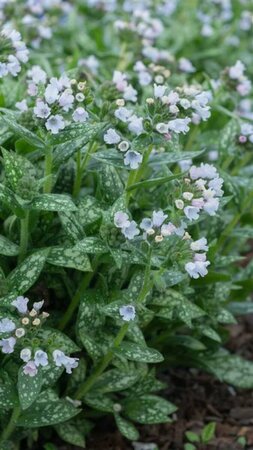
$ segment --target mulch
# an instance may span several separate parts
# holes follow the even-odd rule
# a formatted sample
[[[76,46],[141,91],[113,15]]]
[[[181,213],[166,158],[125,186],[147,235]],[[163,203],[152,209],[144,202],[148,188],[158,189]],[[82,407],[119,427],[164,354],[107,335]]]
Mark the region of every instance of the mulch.
[[[167,398],[178,406],[178,410],[174,417],[175,421],[171,424],[167,424],[152,426],[144,426],[139,428],[141,436],[139,441],[145,443],[156,443],[160,450],[183,450],[186,440],[185,435],[186,431],[200,432],[207,423],[216,421],[216,429],[215,438],[207,445],[199,446],[197,450],[242,450],[242,446],[237,442],[239,437],[245,437],[247,442],[247,450],[253,450],[253,391],[236,389],[220,382],[210,375],[196,370],[172,369],[166,375],[169,387],[166,391]],[[111,422],[107,420],[94,429],[87,444],[87,450],[133,450],[133,446],[119,435]],[[239,323],[230,327],[230,339],[227,347],[230,351],[250,360],[253,360],[253,315],[239,319]]]
[[[140,426],[140,443],[156,443],[160,450],[183,450],[187,440],[185,436],[186,431],[200,432],[207,423],[216,422],[215,438],[207,445],[198,445],[197,450],[243,450],[241,449],[253,450],[253,390],[244,390],[236,389],[220,382],[211,375],[199,371],[195,369],[188,370],[184,369],[170,369],[168,373],[162,375],[162,380],[167,382],[168,388],[163,394],[172,402],[178,406],[178,410],[173,417],[173,423],[151,426]],[[105,416],[93,430],[87,442],[87,450],[133,450],[132,443],[123,438],[116,429],[113,421]],[[250,360],[253,360],[253,315],[239,319],[238,324],[229,327],[230,337],[227,347],[230,351]],[[79,450],[79,447],[65,446],[58,443],[57,450]],[[237,442],[239,437],[245,437],[248,446],[244,447]]]

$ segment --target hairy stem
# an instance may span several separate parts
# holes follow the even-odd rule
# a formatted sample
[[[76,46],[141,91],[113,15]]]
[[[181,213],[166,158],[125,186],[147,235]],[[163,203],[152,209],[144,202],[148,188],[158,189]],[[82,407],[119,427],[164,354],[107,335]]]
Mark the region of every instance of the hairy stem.
[[[20,222],[20,242],[19,257],[18,259],[19,263],[23,261],[27,252],[28,243],[29,237],[29,211],[27,211],[25,212],[25,216]]]
[[[82,179],[82,175],[81,158],[81,150],[78,150],[76,157],[76,172],[73,189],[73,197],[76,198],[77,198],[80,192]]]
[[[84,383],[80,387],[77,392],[75,396],[76,399],[81,399],[92,387],[96,381],[99,377],[109,365],[114,356],[114,350],[119,347],[125,336],[127,332],[129,327],[129,323],[125,323],[120,329],[115,339],[111,349],[108,351],[98,364],[94,370]],[[148,263],[146,267],[142,288],[135,303],[141,303],[145,298],[150,288],[149,280],[150,280],[151,259],[152,253],[152,249],[153,248],[149,247],[148,256]]]
[[[43,188],[44,193],[50,193],[52,189],[52,178],[53,158],[52,151],[51,147],[47,147],[45,157],[45,164],[44,175],[45,179],[44,184],[44,190]]]
[[[21,408],[18,406],[13,409],[12,414],[10,418],[9,422],[6,427],[3,431],[0,442],[2,443],[5,441],[7,441],[14,431],[16,426],[16,423],[21,412]]]

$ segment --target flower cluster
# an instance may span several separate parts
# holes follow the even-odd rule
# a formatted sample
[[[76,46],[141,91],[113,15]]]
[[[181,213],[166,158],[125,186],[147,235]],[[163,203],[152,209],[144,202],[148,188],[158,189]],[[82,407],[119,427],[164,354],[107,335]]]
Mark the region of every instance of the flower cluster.
[[[21,34],[12,28],[5,26],[0,33],[0,39],[2,52],[0,58],[0,78],[1,78],[9,74],[16,77],[21,70],[21,63],[26,63],[28,60],[29,52],[25,44],[21,38]]]
[[[251,81],[246,77],[244,73],[245,71],[245,65],[239,60],[238,60],[235,65],[228,68],[228,76],[236,90],[239,94],[241,96],[245,96],[249,94],[251,90]]]
[[[194,252],[192,261],[185,264],[185,269],[192,278],[197,279],[201,276],[202,277],[203,277],[208,274],[207,268],[210,264],[206,257],[206,253],[204,252],[208,251],[207,241],[206,238],[202,238],[196,241],[192,241],[190,245],[190,249]]]
[[[19,295],[10,305],[19,313],[19,319],[14,318],[4,318],[0,319],[0,334],[5,335],[0,341],[1,352],[5,354],[10,354],[14,352],[17,347],[20,358],[25,364],[23,367],[23,373],[33,378],[38,372],[39,367],[47,367],[51,361],[58,367],[64,367],[69,375],[78,365],[78,358],[73,358],[66,355],[59,349],[55,349],[50,353],[44,350],[45,343],[38,338],[37,332],[50,314],[41,311],[44,301],[34,302],[31,310],[28,309],[28,305],[29,299]],[[32,346],[32,337],[36,336],[36,344]]]
[[[88,119],[89,115],[84,107],[85,101],[85,96],[83,92],[85,88],[85,83],[81,82],[78,83],[75,79],[70,79],[66,75],[62,75],[59,79],[54,77],[47,81],[47,74],[38,66],[33,66],[28,72],[28,92],[30,96],[35,98],[35,105],[33,109],[34,116],[42,122],[45,127],[50,133],[55,134],[62,130],[72,121],[78,123],[84,122]],[[16,107],[22,111],[28,110],[27,102],[24,100],[16,104]]]

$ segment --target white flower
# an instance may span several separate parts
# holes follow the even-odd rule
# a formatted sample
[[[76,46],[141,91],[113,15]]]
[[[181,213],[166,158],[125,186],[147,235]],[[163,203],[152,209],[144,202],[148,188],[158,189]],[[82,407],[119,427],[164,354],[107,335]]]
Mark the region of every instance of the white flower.
[[[58,115],[51,115],[45,124],[47,130],[50,131],[51,131],[52,134],[58,134],[59,131],[65,128],[65,123],[62,116]]]
[[[159,133],[163,134],[167,134],[169,131],[169,125],[164,123],[159,123],[156,125],[156,129]]]
[[[41,66],[35,65],[28,71],[28,75],[36,85],[40,83],[44,85],[46,82],[47,76],[46,72],[40,67]]]
[[[125,305],[121,307],[120,306],[119,311],[120,315],[124,321],[128,322],[134,320],[136,315],[135,307],[131,305]]]
[[[78,122],[82,123],[86,121],[88,119],[89,115],[87,111],[82,107],[78,107],[74,112],[72,116],[74,121],[74,122]]]
[[[15,336],[18,338],[22,338],[25,334],[25,329],[23,328],[17,328],[15,331]]]
[[[64,366],[66,370],[67,373],[70,374],[72,373],[72,370],[78,366],[78,358],[73,358],[66,356],[63,352],[59,350],[55,350],[53,353],[53,358],[56,365],[58,367]]]
[[[122,122],[126,123],[128,121],[132,114],[132,111],[128,109],[125,107],[120,107],[116,109],[114,113],[115,117],[122,121]]]
[[[28,110],[27,101],[26,99],[23,100],[19,102],[16,102],[15,107],[16,105],[16,108],[20,110],[22,112],[26,112]]]
[[[121,139],[120,135],[113,129],[111,128],[110,127],[104,135],[104,140],[106,144],[110,145],[114,144],[118,144],[121,140]]]
[[[176,227],[170,222],[167,224],[163,224],[161,228],[161,232],[162,236],[166,237],[169,236],[170,236],[175,233],[176,229]]]
[[[39,312],[43,306],[44,302],[44,300],[43,300],[39,302],[34,302],[33,305],[33,309],[37,312]]]
[[[176,133],[182,133],[184,134],[188,132],[189,131],[189,127],[188,125],[191,121],[191,119],[186,117],[187,118],[181,119],[175,119],[168,122],[168,128]]]
[[[203,208],[210,216],[214,216],[216,213],[219,207],[219,200],[216,198],[209,198],[205,203]]]
[[[137,101],[137,92],[133,87],[133,86],[129,84],[124,90],[124,92],[123,96],[125,100],[135,102]]]
[[[191,250],[196,251],[208,251],[207,240],[206,238],[200,238],[199,240],[195,241],[192,242],[190,246]]]
[[[194,261],[196,262],[192,262],[186,263],[185,268],[185,269],[192,278],[197,279],[201,276],[202,277],[203,277],[208,274],[207,268],[210,264],[210,262],[208,261]]]
[[[167,86],[154,84],[154,97],[157,98],[161,98],[165,95],[166,87]]]
[[[192,180],[197,180],[195,179],[201,178],[212,179],[218,177],[217,170],[214,166],[209,164],[201,163],[201,165],[199,167],[193,166],[190,168],[190,176]]]
[[[140,224],[140,228],[143,229],[143,230],[149,232],[147,231],[152,230],[153,222],[150,218],[146,218],[142,219],[142,220]]]
[[[140,234],[140,230],[139,230],[135,221],[131,221],[129,225],[129,226],[122,228],[122,232],[126,238],[130,240],[134,239],[134,237]]]
[[[118,146],[118,149],[122,152],[126,152],[129,148],[130,146],[128,142],[126,141],[121,141]]]
[[[130,224],[129,218],[127,214],[121,211],[119,211],[115,213],[114,218],[114,223],[117,228],[127,228]]]
[[[53,353],[53,359],[55,363],[55,364],[57,367],[61,367],[63,364],[65,360],[65,355],[62,351],[58,350],[54,350]]]
[[[32,354],[31,350],[29,348],[25,348],[21,350],[20,354],[20,358],[25,362],[26,362],[30,361]]]
[[[34,361],[28,361],[26,365],[23,368],[23,370],[24,374],[29,376],[32,377],[36,376],[38,372],[38,370]]]
[[[46,102],[51,105],[52,104],[57,100],[58,100],[59,96],[59,90],[57,86],[57,85],[49,83],[46,89],[44,94]]]
[[[10,354],[14,352],[14,348],[16,343],[16,339],[14,337],[10,337],[10,338],[0,340],[0,347],[2,347],[2,352],[5,354]]]
[[[21,70],[21,66],[18,60],[15,56],[11,55],[9,55],[8,58],[7,68],[9,73],[13,76],[15,77]]]
[[[37,350],[35,353],[34,360],[36,367],[42,366],[43,367],[47,366],[48,364],[48,357],[47,353],[42,350]]]
[[[66,89],[60,96],[58,102],[59,100],[59,105],[62,107],[63,111],[67,112],[73,107],[74,99],[74,95],[73,97],[72,92],[70,89]]]
[[[140,118],[135,115],[132,115],[130,118],[130,120],[128,126],[129,131],[130,131],[136,134],[136,135],[140,135],[143,131],[143,118]]]
[[[0,333],[5,333],[14,331],[16,328],[16,327],[15,323],[11,320],[7,318],[4,318],[0,320]]]
[[[241,78],[243,76],[245,68],[244,64],[239,60],[238,60],[235,65],[229,68],[229,76],[231,79],[235,79],[237,80]]]
[[[124,91],[127,86],[126,76],[127,75],[119,71],[115,70],[113,76],[113,82],[116,86],[116,88],[120,91]]]
[[[215,194],[219,197],[223,195],[223,190],[221,189],[224,181],[222,178],[215,178],[208,182],[209,189],[210,188],[215,191]]]
[[[8,70],[7,65],[8,64],[0,62],[0,78],[1,78],[7,75],[8,74]]]
[[[183,57],[179,59],[179,69],[184,72],[188,73],[192,73],[196,71],[195,67],[193,65],[189,59]]]
[[[44,102],[40,100],[39,99],[36,103],[36,105],[33,110],[36,117],[43,118],[43,119],[48,117],[50,115],[51,111],[51,110],[48,105]]]
[[[12,301],[11,305],[13,305],[17,309],[19,313],[24,314],[28,313],[27,312],[27,306],[29,299],[22,296],[19,296],[15,299],[17,300]]]
[[[138,76],[139,82],[141,86],[146,86],[150,84],[152,80],[152,76],[146,71],[141,71],[143,72],[139,72]]]
[[[197,220],[199,217],[199,213],[200,209],[199,207],[191,206],[187,206],[184,208],[184,212],[186,216],[190,221],[195,220]]]
[[[136,169],[137,169],[142,162],[143,157],[142,156],[141,154],[135,151],[131,150],[129,150],[124,156],[124,163],[127,167],[129,165],[131,169],[135,170]]]
[[[163,214],[165,213],[161,210],[157,211],[154,211],[152,215],[152,222],[154,227],[160,227],[166,219],[168,216],[167,214]]]

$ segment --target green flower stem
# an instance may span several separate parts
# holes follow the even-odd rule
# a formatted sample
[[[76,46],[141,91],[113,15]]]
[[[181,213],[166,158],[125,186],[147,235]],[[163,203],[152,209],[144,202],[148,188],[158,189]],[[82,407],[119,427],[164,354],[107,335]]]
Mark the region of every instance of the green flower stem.
[[[93,271],[85,274],[77,290],[60,322],[58,328],[63,331],[70,321],[79,304],[82,297],[85,291],[89,285],[95,273],[98,266],[98,260],[96,257],[94,260],[93,267]]]
[[[104,371],[107,368],[114,356],[114,350],[119,347],[125,336],[127,332],[129,327],[129,323],[125,323],[120,329],[115,339],[112,347],[106,354],[102,359],[93,372],[87,379],[80,387],[77,392],[75,396],[76,399],[81,399],[92,387],[98,378]],[[145,298],[150,289],[150,275],[151,263],[152,249],[153,248],[149,247],[148,254],[148,263],[146,267],[142,288],[138,297],[136,303],[141,303]]]
[[[19,263],[23,261],[27,252],[28,243],[29,235],[29,211],[27,211],[25,212],[25,216],[24,218],[20,220],[20,242],[19,257],[18,259]]]
[[[253,199],[253,192],[252,190],[247,196],[242,204],[241,211],[236,215],[233,218],[222,233],[221,234],[219,239],[217,243],[217,248],[222,247],[225,242],[230,235],[233,230],[239,222],[242,216],[246,211],[251,204]]]
[[[107,352],[107,353],[90,376],[80,387],[77,392],[75,397],[76,399],[80,399],[89,391],[96,381],[97,379],[104,371],[108,366],[114,356],[114,350],[118,347],[119,347],[127,332],[129,327],[129,323],[125,323],[120,329],[114,341],[113,348]]]
[[[44,175],[45,179],[44,184],[44,193],[50,193],[52,189],[52,176],[53,160],[53,156],[51,147],[47,147],[46,149],[45,160],[45,166]]]
[[[78,197],[81,187],[82,177],[81,158],[81,150],[78,150],[76,157],[76,174],[74,182],[73,191],[73,197],[76,198]]]
[[[19,417],[21,412],[21,408],[18,406],[14,408],[8,424],[4,429],[1,438],[0,443],[2,443],[5,441],[7,441],[14,431],[16,426],[16,423]]]

